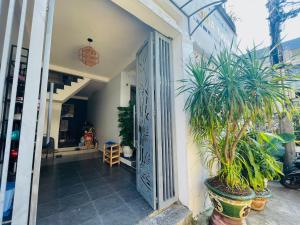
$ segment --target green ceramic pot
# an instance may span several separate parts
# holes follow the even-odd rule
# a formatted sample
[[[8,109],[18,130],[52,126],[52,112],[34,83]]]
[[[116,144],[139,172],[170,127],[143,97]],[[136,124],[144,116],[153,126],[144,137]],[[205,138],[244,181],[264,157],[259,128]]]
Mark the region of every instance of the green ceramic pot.
[[[246,218],[249,213],[251,209],[251,205],[252,201],[255,197],[255,192],[251,190],[250,194],[246,196],[233,195],[233,194],[226,193],[210,185],[206,179],[205,184],[209,191],[209,196],[213,204],[216,211],[220,214],[224,216],[233,220],[244,220],[244,218]]]

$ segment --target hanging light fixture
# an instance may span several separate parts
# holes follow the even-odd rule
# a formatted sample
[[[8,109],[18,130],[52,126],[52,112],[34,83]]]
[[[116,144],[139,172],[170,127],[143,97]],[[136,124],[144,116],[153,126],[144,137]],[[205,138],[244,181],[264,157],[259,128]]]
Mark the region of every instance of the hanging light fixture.
[[[80,61],[85,65],[91,67],[95,66],[95,65],[99,64],[99,55],[97,51],[93,48],[91,46],[92,41],[93,43],[93,39],[92,38],[88,38],[87,40],[89,44],[89,46],[84,47],[80,49],[79,53],[80,57]]]

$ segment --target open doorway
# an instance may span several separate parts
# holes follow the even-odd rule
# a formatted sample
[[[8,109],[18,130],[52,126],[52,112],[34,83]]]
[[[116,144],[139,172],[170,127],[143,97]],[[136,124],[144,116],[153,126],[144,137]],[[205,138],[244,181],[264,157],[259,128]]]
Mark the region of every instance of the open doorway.
[[[137,75],[136,70],[136,54],[140,48],[149,36],[152,29],[137,19],[109,1],[85,1],[75,0],[71,5],[64,1],[57,1],[56,6],[52,39],[49,84],[54,82],[54,93],[48,97],[48,107],[53,111],[47,114],[49,119],[48,125],[45,126],[45,135],[48,134],[54,143],[54,152],[43,158],[40,175],[39,198],[37,218],[37,224],[83,224],[87,223],[102,224],[118,224],[121,220],[128,224],[135,224],[153,211],[151,207],[138,192],[136,186],[136,151],[125,152],[121,145],[124,141],[120,134],[120,110],[128,108],[131,100],[135,100],[136,96]],[[103,152],[109,143],[122,147],[121,152],[120,162],[111,166],[103,158]],[[91,46],[99,55],[99,62],[92,66],[86,65],[80,60],[79,51],[86,46]],[[88,43],[87,38],[93,39],[93,43]],[[77,10],[81,9],[80,17]]]

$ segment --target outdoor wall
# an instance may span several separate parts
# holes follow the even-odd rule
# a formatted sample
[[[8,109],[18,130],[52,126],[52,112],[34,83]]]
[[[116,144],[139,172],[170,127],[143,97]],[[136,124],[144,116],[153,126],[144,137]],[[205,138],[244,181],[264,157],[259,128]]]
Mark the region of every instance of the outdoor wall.
[[[114,142],[119,142],[118,116],[118,111],[117,109],[120,105],[120,93],[121,75],[118,75],[107,83],[101,90],[96,92],[89,98],[87,112],[88,110],[87,120],[95,126],[96,130],[97,139],[99,139],[100,149],[104,143],[109,140],[116,141]]]
[[[186,94],[176,95],[175,102],[176,139],[178,164],[177,165],[178,177],[179,199],[184,205],[188,206],[195,217],[201,212],[207,209],[209,205],[209,201],[207,197],[207,190],[204,184],[205,179],[208,177],[208,171],[204,166],[200,154],[200,147],[194,142],[189,125],[189,115],[184,110],[185,101],[187,97]],[[176,39],[175,39],[173,44],[174,48],[174,53],[181,54],[181,59],[174,57],[174,61],[175,89],[176,89],[180,86],[180,82],[177,81],[188,77],[188,76],[185,70],[186,65],[195,54],[195,45],[193,41],[185,37]]]
[[[209,55],[219,51],[225,48],[230,48],[231,45],[236,46],[237,44],[236,39],[236,35],[232,28],[228,24],[222,16],[220,11],[216,10],[213,14],[208,17],[192,36],[193,41],[202,49],[202,51]],[[193,28],[196,24],[196,18],[200,21],[205,18],[208,13],[209,13],[208,9],[204,9],[197,13],[191,25]],[[195,2],[195,4],[199,4],[198,8],[199,7],[212,2],[212,0],[205,0],[201,1]]]

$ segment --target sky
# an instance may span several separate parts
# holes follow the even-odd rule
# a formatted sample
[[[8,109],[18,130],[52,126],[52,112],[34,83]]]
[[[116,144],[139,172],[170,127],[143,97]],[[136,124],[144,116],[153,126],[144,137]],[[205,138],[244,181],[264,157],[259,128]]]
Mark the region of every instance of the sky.
[[[268,15],[266,6],[267,0],[228,0],[227,6],[227,10],[231,10],[238,19],[236,23],[239,42],[240,49],[244,49],[248,47],[252,47],[254,42],[257,46],[258,44],[264,47],[268,46],[270,42],[268,23],[267,19]],[[289,20],[285,23],[283,27],[282,38],[284,38],[284,41],[289,40],[300,37],[300,14],[298,17]],[[290,1],[296,1],[292,0]]]

